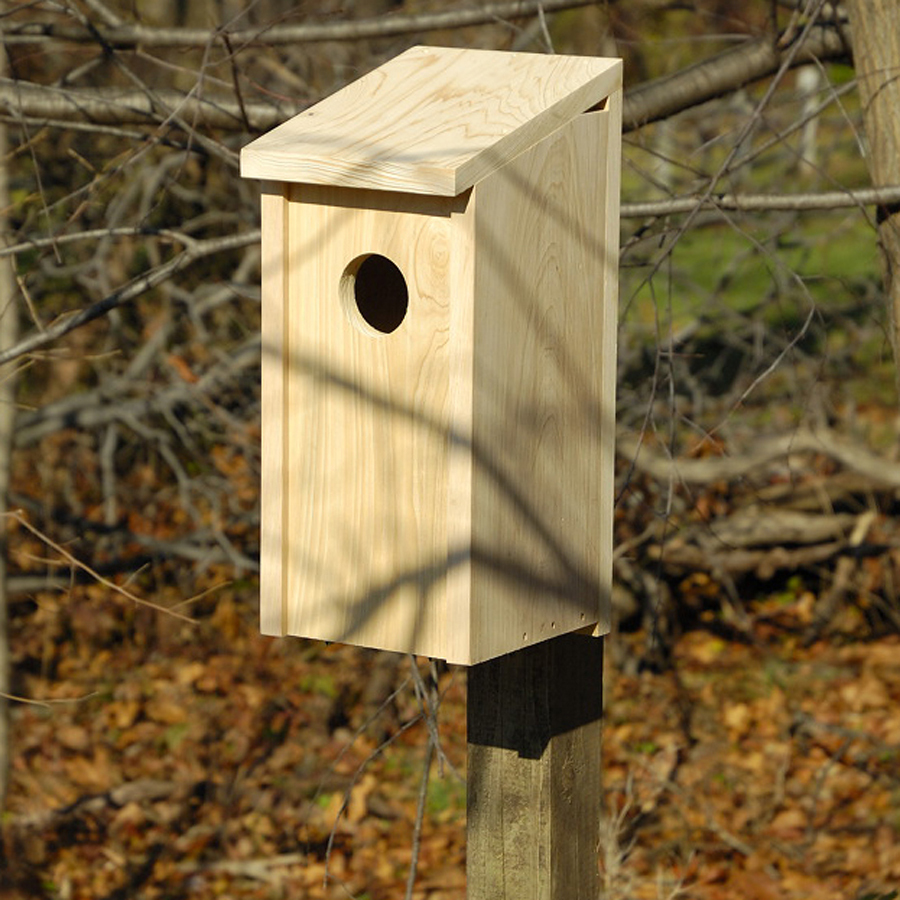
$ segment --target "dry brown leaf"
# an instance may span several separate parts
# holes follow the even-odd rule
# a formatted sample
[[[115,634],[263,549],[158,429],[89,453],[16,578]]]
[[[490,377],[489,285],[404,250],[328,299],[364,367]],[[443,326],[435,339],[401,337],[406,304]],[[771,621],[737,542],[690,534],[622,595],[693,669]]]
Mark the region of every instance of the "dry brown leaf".
[[[148,701],[145,706],[145,713],[151,721],[166,725],[179,724],[186,722],[189,718],[187,709],[183,703],[163,697],[158,696]]]
[[[792,807],[781,810],[773,819],[765,831],[770,834],[775,835],[782,839],[799,836],[805,831],[808,821],[807,815],[800,809],[796,807]]]
[[[67,749],[78,752],[84,752],[88,750],[92,741],[91,735],[88,729],[84,726],[72,724],[63,724],[56,729],[55,734],[57,740],[61,745]]]
[[[722,712],[723,720],[731,740],[737,742],[748,733],[754,717],[748,704],[741,702],[731,702],[726,705]]]

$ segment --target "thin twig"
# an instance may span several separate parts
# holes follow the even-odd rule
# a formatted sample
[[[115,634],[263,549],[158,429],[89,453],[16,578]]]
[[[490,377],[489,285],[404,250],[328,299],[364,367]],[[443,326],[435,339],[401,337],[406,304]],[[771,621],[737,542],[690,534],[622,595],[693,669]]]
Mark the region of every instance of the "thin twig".
[[[329,865],[338,824],[350,801],[352,791],[368,764],[376,758],[405,732],[420,722],[423,716],[419,714],[400,726],[395,733],[385,738],[358,766],[344,795],[343,801],[330,831],[325,852],[325,869],[323,873],[323,886],[327,886],[328,881],[331,876]],[[322,781],[335,771],[341,760],[353,744],[365,731],[383,710],[405,689],[409,682],[408,678],[386,698],[375,712],[363,722],[329,767]],[[321,783],[313,799],[318,799],[321,788]]]
[[[29,698],[3,692],[0,692],[0,697],[22,704],[39,706],[47,709],[51,709],[55,705],[80,703],[97,696],[97,692],[93,691],[79,697],[69,698],[54,698],[46,700],[41,700]]]
[[[61,246],[69,243],[114,238],[143,237],[158,237],[170,239],[172,242],[185,243],[185,232],[171,229],[159,228],[141,225],[89,229],[77,232],[56,234],[45,238],[28,238],[18,243],[0,247],[0,258],[29,250],[42,249],[51,246]],[[38,323],[38,327],[43,327]]]
[[[135,603],[192,624],[196,624],[196,620],[188,616],[140,597],[101,575],[85,563],[80,560],[37,528],[29,523],[22,512],[17,510],[11,510],[0,514],[2,516],[14,520],[42,542],[61,556],[71,565],[87,573],[97,582]]]
[[[426,752],[419,792],[416,817],[412,839],[411,858],[404,900],[412,900],[421,846],[422,834],[430,774],[435,751],[435,745],[433,733],[429,730],[427,741]]]

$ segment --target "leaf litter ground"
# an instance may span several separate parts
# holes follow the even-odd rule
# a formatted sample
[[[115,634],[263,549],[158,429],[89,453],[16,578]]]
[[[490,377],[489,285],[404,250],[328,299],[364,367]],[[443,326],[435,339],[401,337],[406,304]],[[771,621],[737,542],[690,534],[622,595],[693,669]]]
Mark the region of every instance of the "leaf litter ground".
[[[3,828],[1,898],[336,897],[391,898],[404,896],[427,734],[403,657],[257,635],[253,592],[224,588],[211,596],[194,626],[147,610],[130,609],[103,587],[87,586],[43,597],[14,619],[15,692],[42,702],[15,706],[12,785]],[[608,661],[605,742],[606,834],[599,861],[609,897],[781,898],[886,896],[900,884],[900,638],[799,645],[790,626],[802,606],[757,619],[754,631],[736,643],[699,628],[677,638],[671,671],[626,675]],[[442,672],[439,718],[445,765],[432,771],[419,850],[415,897],[462,898],[465,894],[465,672]],[[637,637],[620,635],[610,640],[624,645]]]

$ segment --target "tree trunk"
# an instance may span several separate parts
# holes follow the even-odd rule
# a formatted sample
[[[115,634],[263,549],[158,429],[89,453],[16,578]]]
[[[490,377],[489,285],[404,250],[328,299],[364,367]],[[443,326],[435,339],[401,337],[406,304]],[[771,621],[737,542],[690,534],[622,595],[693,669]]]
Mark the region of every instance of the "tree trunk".
[[[852,35],[854,63],[864,112],[864,124],[868,147],[867,163],[872,181],[876,187],[900,183],[900,97],[900,5],[894,0],[848,0],[847,5]],[[878,206],[878,238],[881,251],[885,294],[890,309],[890,332],[894,355],[897,387],[900,393],[900,204]]]
[[[10,711],[7,696],[10,692],[11,667],[8,639],[7,555],[6,521],[0,519],[0,813],[4,808],[10,769]],[[13,391],[15,362],[0,368],[0,508],[6,511],[14,430],[15,400]],[[16,342],[18,332],[17,312],[14,300],[15,286],[12,257],[0,258],[0,350],[10,347]],[[4,239],[8,224],[6,212],[10,206],[6,160],[7,145],[5,124],[0,121],[0,242]]]

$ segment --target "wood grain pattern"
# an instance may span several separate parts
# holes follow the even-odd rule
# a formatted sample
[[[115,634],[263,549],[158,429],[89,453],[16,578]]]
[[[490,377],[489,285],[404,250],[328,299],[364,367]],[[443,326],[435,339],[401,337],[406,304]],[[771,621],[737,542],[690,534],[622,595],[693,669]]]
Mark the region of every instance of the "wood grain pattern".
[[[282,538],[285,528],[283,483],[285,469],[284,434],[286,418],[284,403],[284,377],[289,355],[285,340],[285,300],[287,295],[286,244],[288,240],[286,186],[275,183],[264,183],[261,192],[261,218],[262,240],[261,248],[262,364],[262,420],[265,424],[262,445],[260,614],[262,632],[268,634],[284,634],[286,630],[282,598],[284,594],[284,573],[287,562],[283,553]]]
[[[606,338],[599,360],[598,396],[602,399],[598,411],[600,434],[598,465],[599,508],[603,511],[599,518],[598,542],[600,555],[599,571],[601,580],[599,616],[595,636],[608,633],[611,627],[611,601],[614,535],[616,428],[618,289],[620,218],[621,145],[623,94],[620,89],[611,93],[606,103],[607,123],[607,138],[605,150],[605,213],[603,221],[605,250],[602,277],[602,298],[600,310],[601,332]]]
[[[513,53],[455,48],[414,47],[246,146],[240,157],[244,177],[455,196],[474,185],[523,150],[538,143],[563,124],[608,97],[620,80],[620,62],[602,58]]]
[[[599,897],[598,850],[602,802],[601,765],[602,685],[603,641],[579,634],[562,636],[477,665],[468,673],[467,860],[467,900],[569,900]]]
[[[288,228],[291,235],[286,339],[290,350],[285,403],[289,462],[284,481],[287,508],[282,552],[288,563],[285,587],[287,632],[401,650],[441,655],[443,651],[465,655],[463,647],[446,646],[450,623],[445,599],[448,456],[453,448],[465,454],[465,445],[453,444],[448,411],[451,273],[455,252],[450,216],[465,209],[465,199],[435,199],[299,185],[291,189]],[[347,264],[363,254],[379,254],[393,261],[406,276],[410,304],[403,325],[391,334],[375,334],[359,327],[340,300],[339,285]]]
[[[609,135],[610,111],[583,114],[474,188],[476,228],[474,379],[474,467],[472,545],[477,564],[473,575],[471,640],[474,659],[483,659],[598,622],[608,603],[611,574],[611,548],[603,545],[613,515],[609,479],[601,465],[614,439],[614,385],[608,381],[610,357],[615,372],[615,294],[609,274],[618,263],[605,222],[608,198],[605,165]]]
[[[291,634],[444,658],[470,665],[587,626],[602,634],[608,627],[612,534],[620,93],[618,86],[602,109],[576,115],[454,198],[311,184],[269,185],[263,197],[263,430],[262,629],[267,634]],[[373,254],[397,265],[408,300],[405,316],[367,319],[353,295]],[[379,282],[371,294],[391,293]]]

